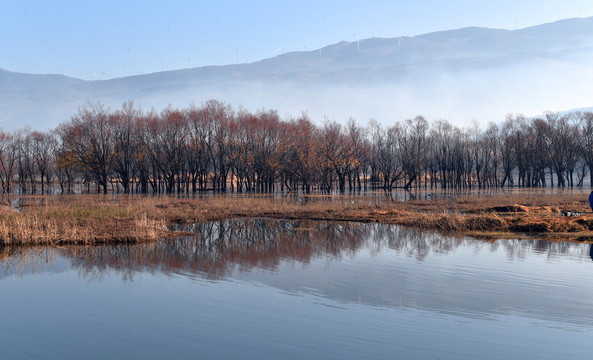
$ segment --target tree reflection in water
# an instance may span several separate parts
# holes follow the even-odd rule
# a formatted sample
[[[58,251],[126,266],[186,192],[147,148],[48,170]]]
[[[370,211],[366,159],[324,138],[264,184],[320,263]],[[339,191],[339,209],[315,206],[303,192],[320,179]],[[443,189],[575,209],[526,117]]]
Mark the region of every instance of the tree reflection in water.
[[[361,248],[368,248],[371,254],[381,252],[386,247],[401,255],[413,257],[422,262],[429,254],[444,255],[453,252],[461,246],[472,247],[477,251],[496,251],[502,246],[509,259],[522,259],[531,252],[545,254],[550,257],[566,254],[584,255],[582,246],[568,242],[552,242],[533,240],[511,240],[485,241],[468,238],[449,237],[385,224],[364,224],[360,223],[253,219],[237,219],[228,221],[203,223],[177,228],[196,234],[191,237],[167,239],[149,243],[96,246],[72,246],[60,248],[0,248],[0,277],[38,271],[59,258],[70,259],[72,268],[79,269],[80,276],[91,281],[101,281],[103,276],[108,270],[120,273],[124,281],[132,281],[135,273],[142,272],[173,274],[181,274],[215,280],[223,278],[237,271],[248,271],[253,268],[274,270],[283,262],[296,262],[306,264],[319,257],[339,258],[356,254]]]
[[[0,246],[0,278],[1,278],[7,275],[34,272],[41,270],[46,266],[53,263],[59,256],[58,250],[56,248],[44,247],[33,248],[13,247],[4,247]]]
[[[134,272],[141,271],[172,273],[182,273],[215,280],[227,276],[234,271],[245,271],[254,267],[269,269],[275,269],[283,259],[307,263],[313,258],[327,254],[337,257],[356,252],[368,235],[370,228],[352,223],[334,223],[303,221],[285,221],[254,219],[204,223],[183,227],[184,231],[193,232],[196,236],[164,240],[146,244],[93,247],[71,247],[63,253],[72,259],[73,267],[78,268],[85,277],[98,278],[103,269],[109,268],[121,271],[126,279],[130,279]]]

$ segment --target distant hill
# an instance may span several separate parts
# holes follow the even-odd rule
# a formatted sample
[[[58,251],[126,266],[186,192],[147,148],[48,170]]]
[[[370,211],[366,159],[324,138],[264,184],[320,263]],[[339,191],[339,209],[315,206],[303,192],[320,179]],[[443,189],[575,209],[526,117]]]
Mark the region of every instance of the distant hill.
[[[281,115],[296,115],[306,110],[314,120],[322,121],[324,115],[341,121],[353,116],[362,122],[372,118],[385,123],[422,114],[430,119],[445,118],[463,125],[476,118],[479,122],[501,121],[508,112],[522,112],[527,115],[559,110],[590,107],[593,103],[593,18],[569,19],[514,31],[473,27],[432,33],[411,37],[377,38],[364,39],[359,42],[342,42],[312,51],[291,52],[249,64],[204,67],[155,73],[108,80],[86,81],[59,75],[39,75],[9,72],[0,68],[0,126],[8,130],[25,126],[41,129],[52,128],[74,115],[78,107],[88,101],[99,101],[116,108],[124,101],[133,100],[145,110],[152,107],[160,109],[168,105],[184,106],[214,98],[254,110],[261,107],[278,109]]]

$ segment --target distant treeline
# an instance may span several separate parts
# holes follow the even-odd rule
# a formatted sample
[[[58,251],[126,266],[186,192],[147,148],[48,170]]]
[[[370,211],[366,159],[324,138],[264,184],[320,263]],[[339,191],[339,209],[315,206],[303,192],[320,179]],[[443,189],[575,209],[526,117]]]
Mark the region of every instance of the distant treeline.
[[[16,185],[21,192],[45,191],[47,184],[58,184],[63,192],[70,192],[75,184],[84,184],[89,191],[116,191],[144,193],[174,193],[206,191],[266,192],[283,191],[352,191],[419,187],[449,189],[501,187],[582,186],[587,174],[593,174],[593,113],[547,113],[541,118],[527,119],[521,115],[510,115],[499,125],[491,124],[484,130],[477,127],[461,128],[443,120],[429,122],[420,116],[385,127],[374,122],[363,128],[352,119],[345,125],[330,121],[316,126],[305,113],[298,117],[282,119],[275,110],[248,111],[244,109],[235,110],[229,105],[212,99],[201,105],[180,109],[169,107],[161,111],[142,112],[131,102],[124,103],[120,109],[110,110],[100,103],[90,103],[80,108],[75,116],[52,131],[42,132],[23,129],[10,133],[0,132],[0,180],[4,194],[13,191]]]

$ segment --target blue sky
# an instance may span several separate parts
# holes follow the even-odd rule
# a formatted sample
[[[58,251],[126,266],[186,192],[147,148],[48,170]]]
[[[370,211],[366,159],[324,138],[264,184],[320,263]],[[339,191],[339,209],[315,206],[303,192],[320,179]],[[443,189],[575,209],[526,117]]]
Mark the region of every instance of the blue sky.
[[[471,26],[512,29],[526,27],[567,18],[593,16],[593,4],[586,0],[535,1],[479,0],[445,1],[428,0],[404,1],[263,1],[230,1],[226,0],[208,1],[110,1],[55,1],[0,0],[0,67],[10,71],[33,73],[58,73],[85,79],[98,79],[119,77],[132,75],[184,68],[211,65],[220,65],[250,62],[273,56],[276,48],[280,53],[297,50],[307,51],[344,40],[351,41],[375,36],[382,37],[410,36],[436,31]]]

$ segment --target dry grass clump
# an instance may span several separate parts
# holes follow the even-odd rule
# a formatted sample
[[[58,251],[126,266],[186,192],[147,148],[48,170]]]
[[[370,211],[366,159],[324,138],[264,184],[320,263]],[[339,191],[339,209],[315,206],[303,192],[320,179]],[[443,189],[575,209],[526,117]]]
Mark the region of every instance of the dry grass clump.
[[[0,245],[18,245],[49,244],[54,245],[67,243],[78,244],[93,244],[111,242],[120,242],[156,239],[167,233],[166,222],[162,219],[151,218],[146,213],[142,214],[130,204],[112,202],[86,196],[79,199],[74,198],[59,202],[45,202],[39,203],[25,200],[20,210],[14,209],[7,206],[0,206]]]
[[[442,230],[448,232],[488,231],[499,231],[507,229],[507,221],[496,215],[489,216],[485,215],[444,214],[418,214],[410,213],[405,217],[394,222],[398,224],[416,227],[423,229],[433,229]]]
[[[468,212],[482,212],[486,211],[497,212],[560,212],[564,211],[581,212],[590,211],[587,199],[589,192],[583,191],[551,193],[545,190],[533,190],[529,191],[521,190],[514,190],[508,192],[479,195],[470,195],[466,197],[456,199],[454,202],[458,208]]]

